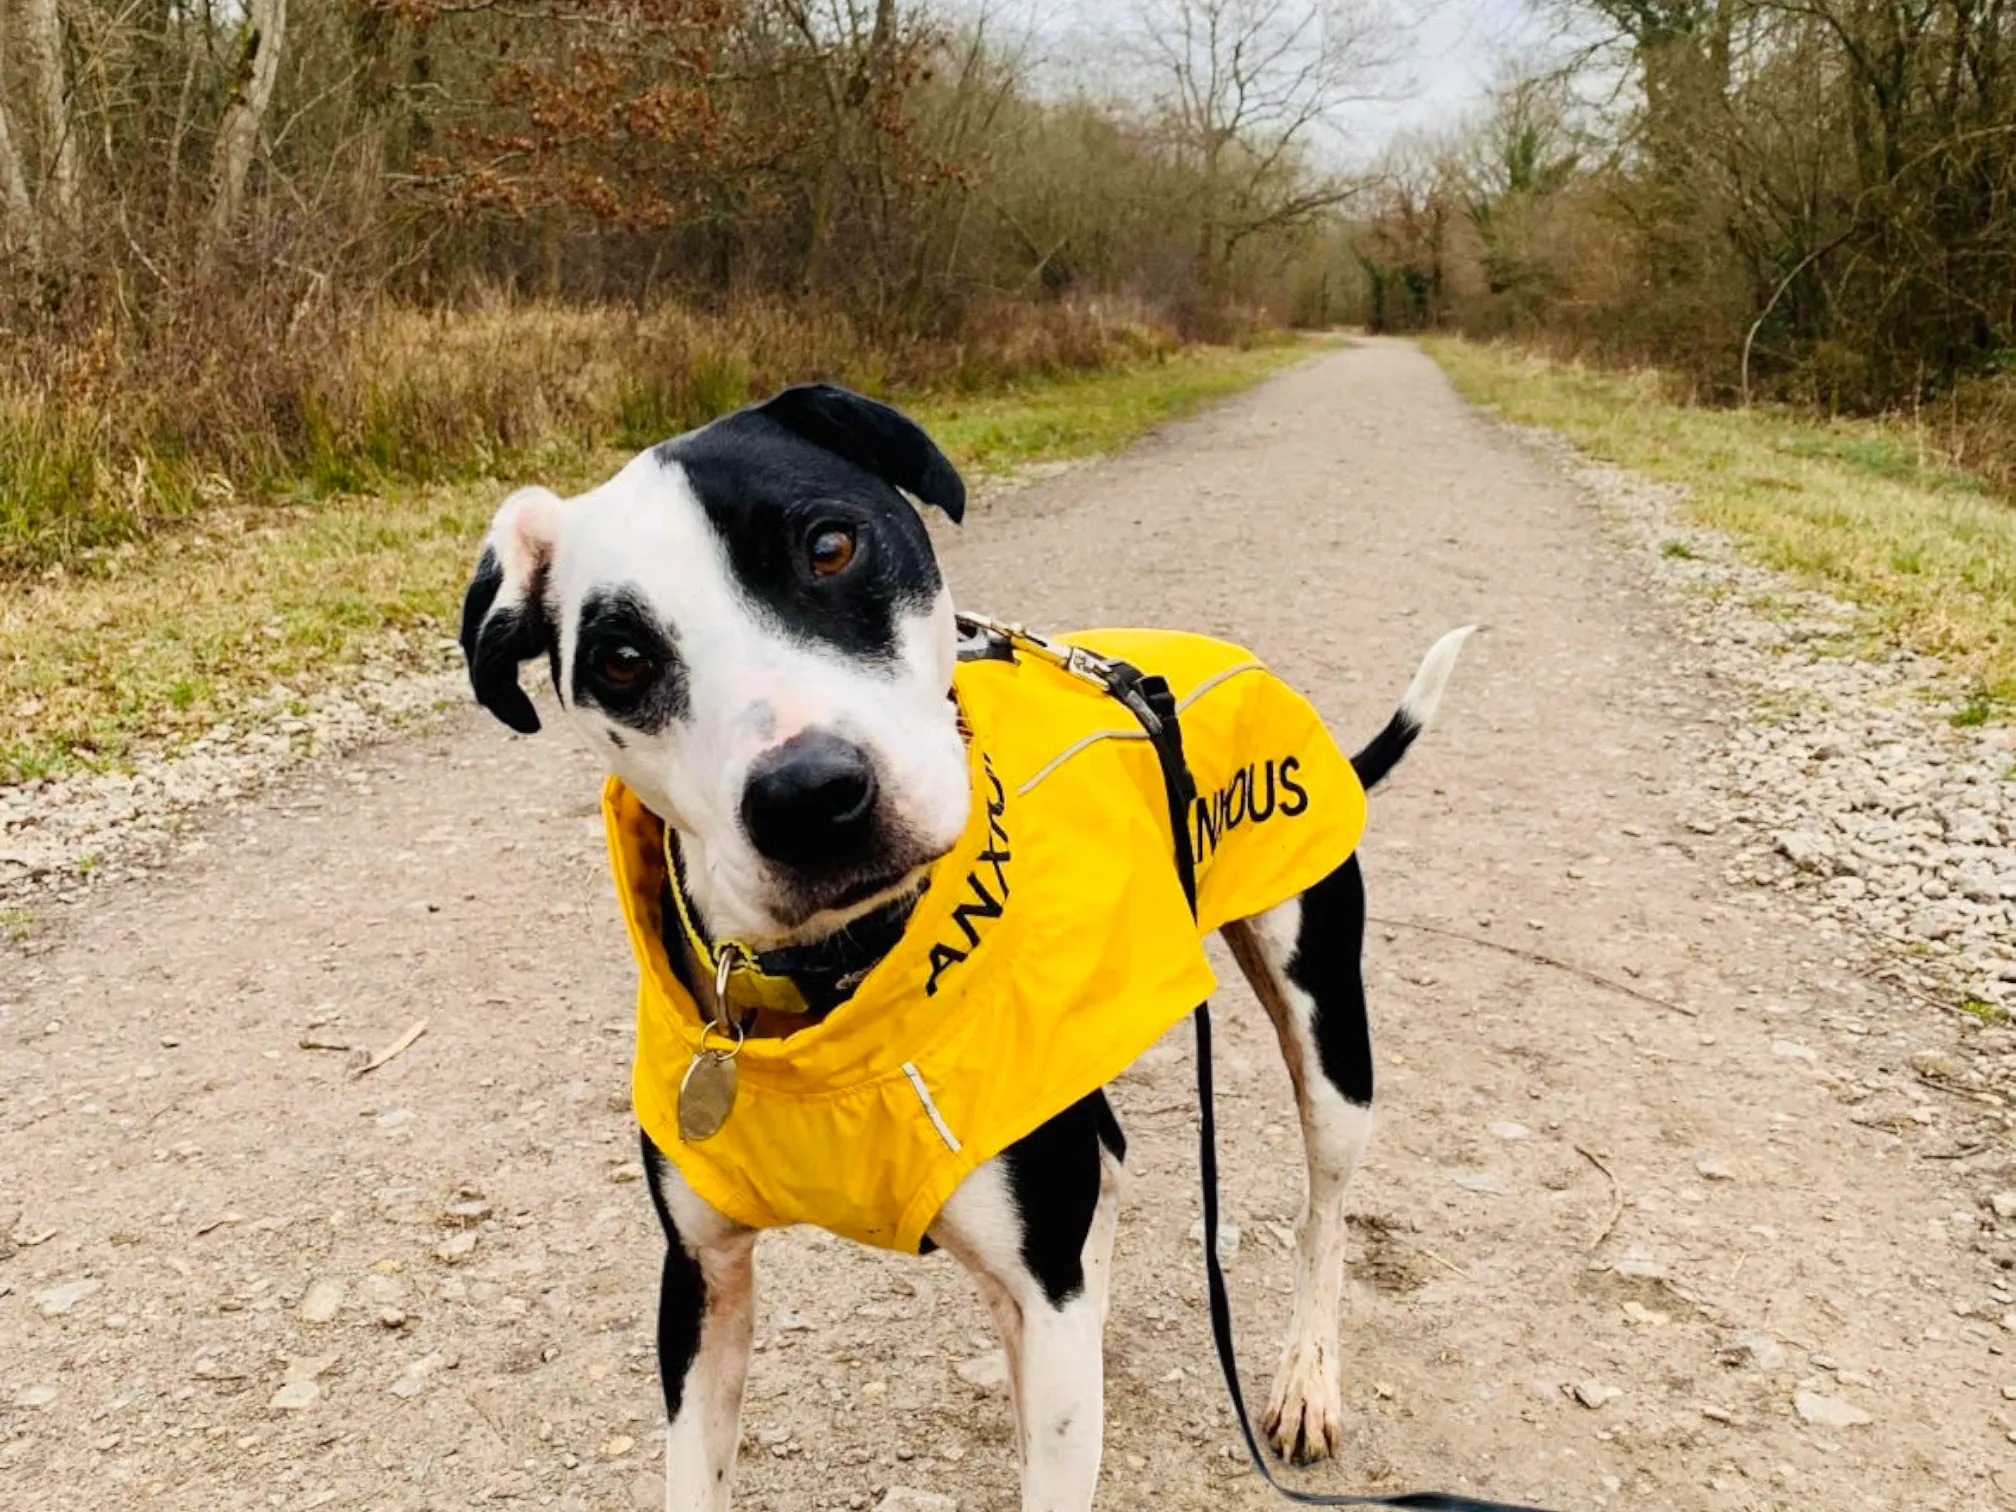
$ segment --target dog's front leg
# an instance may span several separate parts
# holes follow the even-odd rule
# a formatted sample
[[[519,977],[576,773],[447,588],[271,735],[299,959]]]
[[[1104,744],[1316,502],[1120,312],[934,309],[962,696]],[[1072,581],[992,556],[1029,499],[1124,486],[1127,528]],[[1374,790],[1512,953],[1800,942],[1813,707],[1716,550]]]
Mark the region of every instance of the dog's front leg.
[[[1117,1219],[1122,1141],[1101,1094],[1095,1094],[983,1167],[959,1187],[932,1227],[932,1237],[972,1271],[1004,1339],[1018,1430],[1024,1512],[1089,1512],[1096,1491],[1103,1445],[1103,1331],[1110,1289],[1110,1256]]]
[[[652,1198],[667,1240],[657,1323],[658,1364],[667,1417],[665,1512],[725,1512],[729,1505],[753,1327],[753,1232],[735,1225],[701,1201],[645,1135],[644,1162]]]

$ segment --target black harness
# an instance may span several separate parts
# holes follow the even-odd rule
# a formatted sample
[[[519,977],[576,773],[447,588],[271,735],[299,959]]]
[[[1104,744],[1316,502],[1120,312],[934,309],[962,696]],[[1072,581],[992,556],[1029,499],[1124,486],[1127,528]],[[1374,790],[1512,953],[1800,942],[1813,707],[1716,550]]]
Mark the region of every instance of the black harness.
[[[1217,1247],[1220,1222],[1218,1161],[1216,1149],[1210,1005],[1207,1000],[1195,1009],[1196,1067],[1200,1117],[1200,1160],[1205,1266],[1212,1333],[1222,1373],[1251,1463],[1271,1488],[1292,1503],[1310,1506],[1381,1506],[1429,1509],[1433,1512],[1544,1512],[1546,1510],[1440,1492],[1418,1492],[1370,1496],[1308,1492],[1287,1487],[1277,1478],[1255,1435],[1239,1379],[1229,1296]],[[1074,658],[1081,670],[1092,672],[1141,725],[1156,752],[1164,780],[1172,826],[1175,865],[1193,916],[1197,907],[1196,863],[1188,824],[1196,789],[1184,755],[1176,702],[1165,680],[1120,661],[1083,656]]]

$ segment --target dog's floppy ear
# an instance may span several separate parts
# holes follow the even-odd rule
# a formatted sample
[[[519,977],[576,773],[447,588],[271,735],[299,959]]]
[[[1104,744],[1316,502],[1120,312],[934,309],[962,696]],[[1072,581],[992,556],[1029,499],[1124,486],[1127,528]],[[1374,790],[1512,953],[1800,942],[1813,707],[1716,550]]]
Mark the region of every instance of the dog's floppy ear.
[[[894,408],[835,385],[816,383],[788,387],[754,409],[787,429],[905,491],[923,503],[942,509],[956,524],[963,519],[967,489],[956,469],[922,427]]]
[[[520,663],[552,652],[555,634],[544,591],[563,500],[546,488],[528,487],[510,495],[496,514],[464,597],[460,641],[476,699],[505,724],[524,735],[539,731],[540,721],[532,702],[518,684]]]

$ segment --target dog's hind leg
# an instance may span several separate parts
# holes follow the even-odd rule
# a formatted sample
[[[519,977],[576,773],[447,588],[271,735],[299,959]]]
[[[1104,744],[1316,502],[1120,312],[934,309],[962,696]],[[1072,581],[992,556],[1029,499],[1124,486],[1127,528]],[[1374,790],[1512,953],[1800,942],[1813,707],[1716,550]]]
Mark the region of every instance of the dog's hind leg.
[[[651,1195],[667,1240],[657,1323],[658,1366],[668,1417],[665,1490],[665,1512],[728,1512],[743,1396],[753,1332],[754,1232],[731,1223],[695,1196],[646,1135],[643,1141],[644,1163]]]
[[[1334,1455],[1341,1437],[1339,1334],[1345,1236],[1345,1194],[1370,1136],[1373,1066],[1361,963],[1365,910],[1362,875],[1355,857],[1298,898],[1222,932],[1274,1024],[1295,1090],[1305,1146],[1308,1190],[1299,1232],[1291,1325],[1262,1427],[1277,1454],[1294,1463],[1310,1463]]]
[[[1094,1094],[1052,1120],[965,1180],[940,1212],[930,1236],[971,1270],[1004,1338],[1017,1424],[1025,1512],[1089,1512],[1096,1488],[1103,1444],[1103,1331],[1110,1292],[1110,1256],[1117,1219],[1123,1139],[1102,1094]]]

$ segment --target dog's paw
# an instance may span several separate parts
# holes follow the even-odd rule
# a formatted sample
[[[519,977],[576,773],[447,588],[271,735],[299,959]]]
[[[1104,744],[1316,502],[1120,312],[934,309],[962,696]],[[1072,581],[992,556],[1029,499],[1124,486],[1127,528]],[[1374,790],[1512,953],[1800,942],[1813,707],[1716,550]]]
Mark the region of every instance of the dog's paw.
[[[1315,1344],[1296,1343],[1285,1352],[1262,1424],[1265,1435],[1277,1456],[1294,1465],[1306,1465],[1333,1457],[1342,1441],[1342,1404],[1334,1351]]]

